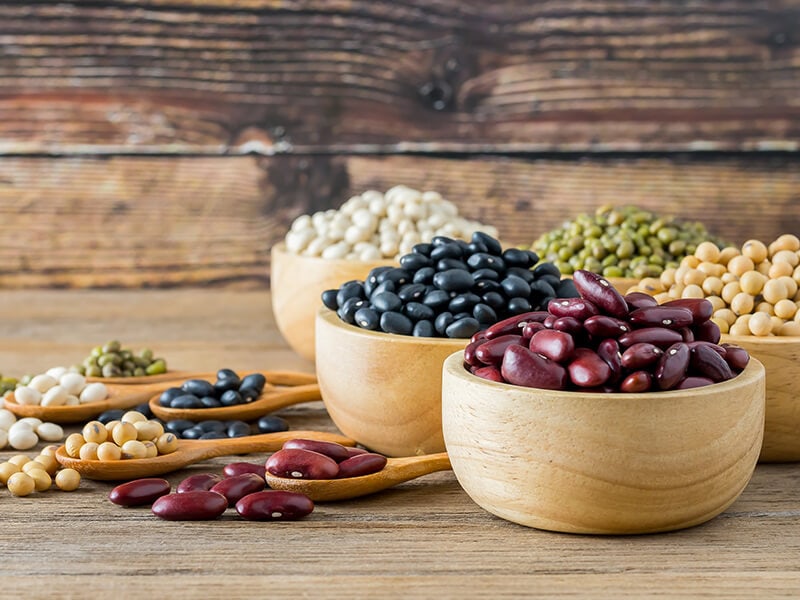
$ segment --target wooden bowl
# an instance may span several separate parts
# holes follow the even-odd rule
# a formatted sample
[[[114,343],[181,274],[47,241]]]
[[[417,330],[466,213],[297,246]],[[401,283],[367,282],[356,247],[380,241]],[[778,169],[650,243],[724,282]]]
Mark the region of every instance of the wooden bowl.
[[[373,261],[335,260],[295,255],[286,251],[284,243],[280,242],[271,248],[271,286],[272,308],[279,331],[292,349],[305,358],[313,361],[315,356],[314,347],[314,322],[317,309],[322,306],[320,295],[326,290],[339,287],[342,283],[352,280],[364,280],[372,268],[385,265],[397,265],[396,261],[391,260]]]
[[[445,359],[442,398],[444,438],[457,481],[476,503],[494,515],[523,525],[561,532],[604,534],[628,534],[667,531],[698,525],[718,515],[739,496],[752,475],[761,447],[764,418],[764,367],[754,358],[737,378],[710,386],[688,390],[638,394],[611,394],[551,391],[490,382],[471,375],[463,366],[463,351]]]
[[[316,371],[323,401],[330,416],[340,431],[370,449],[392,457],[438,453],[444,451],[441,421],[441,396],[442,366],[446,357],[467,345],[467,339],[422,338],[368,331],[342,322],[335,313],[323,307],[317,312],[316,333]]]
[[[722,341],[741,346],[764,365],[766,372],[766,410],[764,439],[759,461],[764,462],[781,462],[800,461],[800,394],[797,390],[800,386],[800,337],[767,337],[722,335]]]

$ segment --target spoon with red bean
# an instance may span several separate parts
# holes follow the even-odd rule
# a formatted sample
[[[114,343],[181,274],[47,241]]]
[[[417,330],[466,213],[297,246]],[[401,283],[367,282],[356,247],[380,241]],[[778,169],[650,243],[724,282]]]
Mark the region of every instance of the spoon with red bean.
[[[355,441],[344,436],[332,433],[315,431],[290,431],[269,433],[235,438],[200,440],[187,440],[181,439],[177,441],[178,448],[173,452],[149,458],[114,460],[110,461],[88,460],[69,457],[63,444],[56,452],[56,458],[62,466],[74,469],[87,479],[100,480],[131,480],[168,473],[203,460],[220,456],[235,455],[257,452],[274,452],[282,447],[284,443],[299,436],[309,439],[334,443],[345,446],[355,446]]]
[[[335,444],[308,443],[310,440],[292,440],[267,460],[265,478],[268,486],[273,489],[304,494],[316,502],[335,501],[350,499],[375,493],[427,474],[452,469],[447,452],[435,454],[398,458],[390,458],[353,448],[338,450]]]

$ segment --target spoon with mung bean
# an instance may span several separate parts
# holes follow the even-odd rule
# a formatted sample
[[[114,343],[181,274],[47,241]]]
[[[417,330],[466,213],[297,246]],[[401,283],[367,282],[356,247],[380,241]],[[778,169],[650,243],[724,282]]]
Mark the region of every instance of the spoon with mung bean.
[[[379,471],[367,475],[337,479],[296,479],[276,476],[267,471],[265,477],[268,486],[272,489],[302,493],[316,502],[339,501],[372,494],[427,474],[452,469],[447,452],[433,454],[398,458],[388,458],[385,466]],[[302,437],[299,432],[289,432],[295,434],[295,437]]]
[[[232,438],[200,440],[177,440],[177,449],[173,452],[149,458],[112,460],[106,461],[75,458],[69,456],[64,445],[58,447],[55,457],[62,466],[76,470],[85,478],[95,480],[129,480],[165,474],[204,460],[222,456],[246,454],[256,452],[274,452],[280,449],[285,442],[299,436],[303,438],[336,443],[347,446],[354,446],[356,441],[338,434],[328,432],[295,430]]]

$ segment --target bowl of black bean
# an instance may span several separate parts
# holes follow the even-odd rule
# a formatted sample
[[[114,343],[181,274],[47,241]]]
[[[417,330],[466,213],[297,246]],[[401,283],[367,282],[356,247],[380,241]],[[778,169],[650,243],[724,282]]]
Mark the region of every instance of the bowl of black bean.
[[[370,449],[389,456],[404,456],[442,452],[444,448],[441,426],[441,377],[444,358],[466,346],[470,339],[499,320],[545,306],[555,297],[572,297],[578,295],[571,280],[563,280],[553,264],[540,264],[534,252],[513,248],[503,249],[497,239],[477,231],[469,242],[437,236],[429,243],[415,244],[411,253],[401,256],[398,267],[377,267],[363,280],[352,280],[322,294],[323,304],[316,317],[316,367],[321,396],[333,421],[341,431]]]

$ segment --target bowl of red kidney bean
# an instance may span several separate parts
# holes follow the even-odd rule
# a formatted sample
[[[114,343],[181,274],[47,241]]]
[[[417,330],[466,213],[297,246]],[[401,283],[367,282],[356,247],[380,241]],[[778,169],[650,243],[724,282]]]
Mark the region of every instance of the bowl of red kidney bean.
[[[398,266],[373,268],[365,280],[352,280],[321,294],[325,307],[318,312],[316,324],[316,370],[322,398],[333,421],[342,432],[375,451],[394,457],[436,453],[445,450],[441,430],[441,375],[444,358],[464,347],[474,333],[483,331],[499,320],[545,307],[552,299],[577,296],[577,291],[569,278],[564,280],[555,265],[540,262],[533,252],[516,248],[502,248],[499,241],[484,233],[476,232],[470,242],[438,236],[428,243],[414,245],[412,252],[401,257]]]
[[[581,297],[550,302],[546,311],[536,311],[500,322],[472,338],[468,346],[445,360],[442,387],[443,434],[453,469],[461,485],[479,506],[498,516],[528,526],[563,532],[621,534],[666,531],[697,525],[718,515],[737,498],[751,477],[761,446],[764,426],[765,378],[763,365],[738,346],[720,343],[719,332],[709,320],[711,308],[694,299],[660,306],[645,294],[620,295],[603,277],[580,270],[573,277]]]

